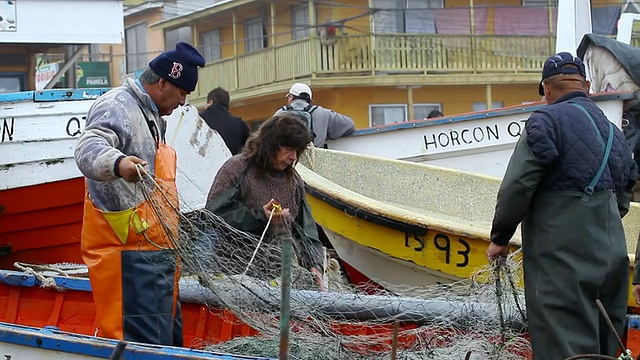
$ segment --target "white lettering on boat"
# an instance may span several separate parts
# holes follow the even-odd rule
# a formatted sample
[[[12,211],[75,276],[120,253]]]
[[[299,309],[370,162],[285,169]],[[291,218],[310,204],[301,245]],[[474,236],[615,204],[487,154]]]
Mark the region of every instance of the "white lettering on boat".
[[[5,138],[8,142],[13,140],[14,127],[15,119],[13,117],[9,119],[5,118],[3,119],[2,132],[2,137],[0,142],[5,142]]]

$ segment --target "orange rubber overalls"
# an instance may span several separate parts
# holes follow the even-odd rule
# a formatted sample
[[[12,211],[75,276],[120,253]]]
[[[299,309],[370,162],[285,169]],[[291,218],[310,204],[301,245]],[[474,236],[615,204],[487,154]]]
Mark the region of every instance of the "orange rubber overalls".
[[[171,208],[158,189],[154,188],[150,195],[162,206],[160,219],[147,199],[132,209],[116,212],[104,212],[95,207],[87,192],[84,208],[84,215],[81,242],[82,256],[88,268],[96,309],[96,335],[109,338],[164,345],[182,346],[182,331],[180,307],[177,301],[179,270],[176,257],[162,223],[169,225],[169,230],[176,239],[178,215]],[[155,180],[176,209],[178,205],[176,185],[176,154],[174,148],[160,142],[155,155]],[[144,232],[153,244],[139,232],[146,228]]]

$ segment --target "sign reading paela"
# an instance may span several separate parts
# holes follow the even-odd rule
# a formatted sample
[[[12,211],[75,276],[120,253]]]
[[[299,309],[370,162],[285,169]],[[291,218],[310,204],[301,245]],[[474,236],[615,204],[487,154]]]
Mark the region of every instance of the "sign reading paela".
[[[111,87],[109,62],[78,62],[76,65],[76,80],[77,78],[76,88],[83,88]],[[42,65],[36,70],[36,90],[43,90],[50,80],[54,77],[61,67],[61,63],[51,63]],[[65,76],[62,76],[55,87],[63,87],[65,83]]]
[[[109,62],[77,62],[77,87],[80,88],[105,87],[111,87],[110,78],[110,73]]]

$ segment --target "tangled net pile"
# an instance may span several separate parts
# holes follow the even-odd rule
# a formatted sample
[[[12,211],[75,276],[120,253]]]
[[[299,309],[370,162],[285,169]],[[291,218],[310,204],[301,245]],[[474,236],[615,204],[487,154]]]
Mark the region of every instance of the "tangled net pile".
[[[293,243],[291,270],[289,357],[295,359],[525,359],[531,352],[525,333],[524,295],[519,285],[521,278],[520,255],[516,254],[477,271],[471,279],[450,284],[419,287],[406,287],[394,293],[383,291],[377,286],[352,286],[341,276],[337,259],[328,259],[324,279],[324,291],[319,291],[319,283],[312,273],[299,265],[300,250],[309,240],[302,236],[303,241],[293,240],[295,232],[302,233],[301,229],[286,223],[269,223],[264,240],[229,226],[223,219],[206,210],[188,211],[164,204],[171,199],[160,191],[145,192],[145,197],[152,202],[159,221],[163,222],[182,269],[181,292],[182,301],[203,303],[210,307],[230,309],[242,321],[260,332],[260,336],[240,337],[224,343],[208,345],[210,351],[278,358],[280,337],[281,280],[283,244]]]

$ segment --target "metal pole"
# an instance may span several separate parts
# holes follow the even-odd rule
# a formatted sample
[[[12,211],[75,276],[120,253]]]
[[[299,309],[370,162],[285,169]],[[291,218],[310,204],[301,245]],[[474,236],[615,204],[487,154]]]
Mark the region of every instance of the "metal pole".
[[[71,67],[75,65],[75,63],[82,54],[87,45],[80,45],[75,51],[66,61],[64,65],[60,68],[58,72],[47,84],[43,89],[51,89],[58,81]],[[73,70],[75,73],[75,66]]]
[[[120,360],[122,356],[122,354],[127,344],[125,341],[120,340],[117,344],[114,350],[111,355],[110,354],[109,360]]]
[[[289,360],[289,332],[290,310],[291,273],[292,255],[292,243],[293,239],[290,235],[286,235],[282,239],[281,277],[281,300],[280,323],[280,336],[279,359],[282,360]]]

